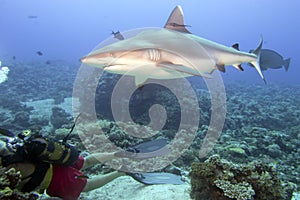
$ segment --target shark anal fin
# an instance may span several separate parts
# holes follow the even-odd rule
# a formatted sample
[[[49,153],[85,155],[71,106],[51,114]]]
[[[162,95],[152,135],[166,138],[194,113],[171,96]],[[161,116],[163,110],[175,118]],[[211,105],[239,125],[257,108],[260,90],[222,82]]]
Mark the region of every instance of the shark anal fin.
[[[245,71],[244,70],[241,65],[242,64],[233,64],[233,66],[237,69],[241,71]]]

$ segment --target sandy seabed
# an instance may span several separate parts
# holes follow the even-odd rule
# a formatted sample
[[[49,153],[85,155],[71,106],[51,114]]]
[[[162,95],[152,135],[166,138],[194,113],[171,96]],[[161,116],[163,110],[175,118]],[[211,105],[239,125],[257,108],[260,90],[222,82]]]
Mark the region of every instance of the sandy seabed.
[[[190,200],[190,185],[186,183],[187,184],[177,185],[168,184],[160,185],[150,185],[146,186],[134,180],[130,177],[120,177],[113,181],[100,188],[87,193],[82,193],[80,199],[85,200],[93,199],[112,200],[162,200],[171,199]]]

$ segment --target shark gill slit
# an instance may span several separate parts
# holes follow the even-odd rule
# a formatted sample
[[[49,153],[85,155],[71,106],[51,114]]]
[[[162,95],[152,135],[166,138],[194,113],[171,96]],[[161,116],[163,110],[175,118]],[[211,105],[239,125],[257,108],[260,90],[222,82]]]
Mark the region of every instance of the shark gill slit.
[[[160,60],[161,54],[159,50],[155,49],[149,49],[148,51],[149,59],[152,61],[156,62]]]

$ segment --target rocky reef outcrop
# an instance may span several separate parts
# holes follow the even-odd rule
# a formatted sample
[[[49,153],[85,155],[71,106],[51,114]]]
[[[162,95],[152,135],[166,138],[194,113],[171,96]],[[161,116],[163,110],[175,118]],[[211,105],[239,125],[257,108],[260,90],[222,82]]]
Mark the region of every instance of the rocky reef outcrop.
[[[13,168],[9,169],[8,170],[0,166],[0,200],[34,200],[38,199],[38,195],[34,193],[23,193],[16,189],[16,188],[21,180],[21,174]]]
[[[191,188],[192,186],[191,195],[192,199],[199,200],[203,199],[218,200],[228,200],[232,199],[239,200],[249,200],[253,199],[258,200],[266,200],[275,199],[280,200],[291,199],[295,187],[291,184],[282,182],[279,178],[276,170],[273,166],[260,162],[252,162],[247,164],[235,164],[221,159],[218,155],[214,155],[205,161],[206,162],[193,163],[191,167]]]

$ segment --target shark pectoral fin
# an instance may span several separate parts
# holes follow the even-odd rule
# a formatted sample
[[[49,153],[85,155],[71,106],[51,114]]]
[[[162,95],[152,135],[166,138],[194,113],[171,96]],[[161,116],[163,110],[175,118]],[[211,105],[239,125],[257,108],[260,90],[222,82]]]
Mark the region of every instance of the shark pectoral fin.
[[[241,71],[245,71],[244,70],[241,65],[242,64],[233,64],[233,66],[237,69]]]
[[[146,76],[138,75],[140,76],[135,76],[135,85],[139,88],[141,88],[147,80],[149,78]]]
[[[160,62],[162,63],[158,63],[157,66],[160,67],[170,70],[176,71],[182,73],[187,74],[193,76],[201,76],[205,77],[206,75],[198,71],[185,66],[181,65],[174,64],[170,62]]]

